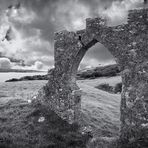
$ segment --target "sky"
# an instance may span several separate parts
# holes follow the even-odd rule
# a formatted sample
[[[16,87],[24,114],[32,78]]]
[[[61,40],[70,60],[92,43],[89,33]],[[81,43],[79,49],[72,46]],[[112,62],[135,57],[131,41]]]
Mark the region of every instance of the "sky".
[[[54,62],[54,32],[57,32],[63,30],[73,31],[80,30],[85,28],[85,19],[91,17],[98,17],[100,16],[107,19],[108,26],[120,25],[118,24],[126,23],[127,18],[128,10],[141,6],[144,0],[0,0],[0,68],[9,69],[24,69],[45,70],[53,68]],[[90,49],[83,59],[81,63],[82,68],[108,64],[111,64],[115,62],[112,56],[106,48],[98,43]]]

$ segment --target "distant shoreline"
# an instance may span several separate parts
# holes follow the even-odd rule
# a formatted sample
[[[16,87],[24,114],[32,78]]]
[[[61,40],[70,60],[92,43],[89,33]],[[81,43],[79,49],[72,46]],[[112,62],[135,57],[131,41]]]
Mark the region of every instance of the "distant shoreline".
[[[45,71],[33,70],[29,70],[15,69],[0,69],[0,73],[4,73],[9,72],[7,73],[11,72],[15,72],[24,73],[28,73],[31,72],[29,73],[40,72],[47,72]]]
[[[21,77],[28,76],[40,75],[44,75],[48,73],[46,72],[0,72],[0,83],[2,83],[8,80],[15,78],[20,79]]]
[[[121,73],[120,69],[119,69],[117,64],[112,64],[114,65],[110,65],[99,67],[94,68],[85,70],[78,71],[77,75],[77,79],[94,79],[100,77],[110,77],[120,75],[120,71]],[[38,74],[40,75],[25,76],[18,78],[12,78],[5,81],[6,82],[24,81],[33,80],[48,80],[50,76],[51,72],[52,74],[53,69],[50,69],[50,72],[49,70],[47,75],[47,73],[43,75]]]

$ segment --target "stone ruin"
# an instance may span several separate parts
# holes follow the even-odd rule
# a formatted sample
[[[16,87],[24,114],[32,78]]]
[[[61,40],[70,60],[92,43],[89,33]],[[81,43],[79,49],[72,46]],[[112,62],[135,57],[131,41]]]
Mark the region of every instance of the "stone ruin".
[[[62,32],[55,33],[54,55],[55,61],[54,69],[50,75],[48,83],[41,90],[38,95],[43,104],[53,111],[59,116],[70,123],[81,123],[81,91],[76,83],[76,76],[79,65],[87,50],[98,42],[104,45],[110,52],[114,57],[119,67],[122,71],[122,84],[123,82],[121,97],[121,105],[120,109],[121,115],[120,122],[121,120],[121,128],[120,132],[121,138],[131,140],[134,138],[138,138],[138,136],[142,136],[141,133],[148,136],[148,8],[131,10],[130,9],[128,16],[128,21],[126,24],[110,27],[106,25],[106,20],[99,18],[90,18],[86,19],[86,29],[75,32],[62,31]]]

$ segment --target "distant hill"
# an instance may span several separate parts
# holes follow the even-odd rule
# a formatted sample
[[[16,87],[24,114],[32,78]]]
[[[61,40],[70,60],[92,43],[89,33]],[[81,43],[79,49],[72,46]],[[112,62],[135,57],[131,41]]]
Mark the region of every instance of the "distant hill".
[[[94,79],[100,77],[110,77],[120,75],[120,71],[121,72],[117,64],[113,64],[115,65],[110,65],[98,67],[85,70],[78,71],[77,78],[78,79]],[[49,76],[50,78],[50,73],[54,70],[52,69],[48,72],[48,76],[46,73],[46,75],[42,75],[28,76],[23,77],[19,79],[14,78],[6,81],[7,82],[21,81],[34,80],[48,80]]]
[[[79,79],[85,79],[89,78],[90,79],[94,79],[100,77],[111,77],[113,76],[120,75],[121,70],[119,68],[117,64],[113,64],[113,65],[102,66],[98,67],[85,70],[82,70],[78,72],[77,77]]]

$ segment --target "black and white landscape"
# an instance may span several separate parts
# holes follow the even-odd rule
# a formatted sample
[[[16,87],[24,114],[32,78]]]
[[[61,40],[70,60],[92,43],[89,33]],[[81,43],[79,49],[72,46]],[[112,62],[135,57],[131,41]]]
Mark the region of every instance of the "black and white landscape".
[[[36,99],[46,84],[48,85],[50,79],[55,73],[54,69],[56,64],[54,47],[55,39],[54,41],[55,32],[59,32],[63,30],[74,31],[86,29],[86,18],[96,18],[101,17],[106,19],[106,26],[112,27],[128,23],[128,10],[137,9],[147,10],[147,1],[139,0],[0,0],[0,148],[148,148],[148,141],[145,137],[142,132],[138,136],[138,142],[131,138],[128,139],[128,144],[124,142],[120,139],[121,121],[121,98],[123,86],[122,79],[122,71],[118,64],[116,59],[103,44],[97,43],[87,51],[79,66],[76,77],[76,82],[81,91],[81,124],[75,123],[70,124],[58,115],[50,108],[43,107],[41,102],[46,106],[49,102],[39,101]],[[146,116],[141,126],[147,127],[148,118]],[[80,44],[84,45],[79,35]],[[142,72],[148,74],[143,68]],[[141,36],[146,33],[141,31]],[[59,48],[59,53],[63,50]],[[61,42],[62,47],[65,43]],[[136,45],[133,41],[132,46]],[[148,106],[144,105],[147,110]],[[134,51],[130,51],[134,55]],[[54,96],[48,95],[52,98]],[[139,16],[135,16],[137,19]]]

